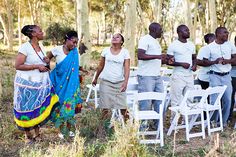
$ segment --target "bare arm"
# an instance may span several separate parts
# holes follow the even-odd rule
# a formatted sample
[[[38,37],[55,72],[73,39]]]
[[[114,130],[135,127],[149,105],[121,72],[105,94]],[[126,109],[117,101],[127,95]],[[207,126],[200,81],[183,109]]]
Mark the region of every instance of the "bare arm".
[[[138,60],[147,60],[158,59],[162,59],[162,55],[149,55],[145,54],[146,51],[142,49],[138,49]]]
[[[186,69],[187,69],[191,66],[190,65],[189,63],[181,62],[177,62],[174,60],[174,56],[172,55],[167,55],[168,61],[168,65],[175,66],[181,66]]]
[[[236,54],[232,54],[231,57],[231,59],[224,59],[222,62],[222,64],[229,64],[236,65]]]
[[[124,77],[125,79],[121,87],[121,92],[124,92],[127,88],[128,81],[130,72],[130,59],[125,59],[124,64]]]
[[[100,62],[97,68],[96,75],[94,80],[92,80],[92,84],[94,87],[97,83],[97,80],[100,74],[103,70],[105,63],[105,57],[101,57]]]
[[[40,72],[45,72],[49,70],[50,69],[46,68],[43,64],[38,64],[28,65],[24,64],[26,60],[26,56],[24,54],[20,53],[18,53],[18,54],[15,61],[15,66],[16,70],[28,71],[32,70],[39,69]]]

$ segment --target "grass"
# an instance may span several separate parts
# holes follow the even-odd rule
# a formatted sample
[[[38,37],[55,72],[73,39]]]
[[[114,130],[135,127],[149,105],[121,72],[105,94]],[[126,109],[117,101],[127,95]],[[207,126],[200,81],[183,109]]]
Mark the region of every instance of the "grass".
[[[158,145],[143,145],[139,144],[136,134],[137,130],[137,126],[134,126],[129,123],[123,129],[118,123],[114,123],[114,130],[109,130],[105,127],[107,122],[101,119],[101,111],[93,109],[93,103],[84,104],[84,109],[82,113],[77,115],[77,131],[75,139],[65,140],[60,140],[57,135],[59,131],[53,127],[52,123],[47,123],[41,130],[44,141],[38,142],[31,146],[24,145],[24,134],[16,128],[13,119],[13,115],[12,111],[13,107],[13,82],[15,73],[14,66],[14,53],[10,54],[0,52],[1,59],[0,63],[1,67],[1,83],[3,88],[2,99],[0,106],[0,156],[8,157],[12,156],[33,157],[46,157],[50,156],[61,157],[67,156],[78,157],[101,157],[99,156],[108,157],[134,157],[138,156],[141,157],[164,156],[170,157],[175,156],[200,156],[198,157],[207,156],[235,156],[236,152],[236,137],[233,128],[228,128],[218,135],[214,133],[211,138],[207,136],[205,140],[198,138],[193,138],[188,143],[185,139],[185,134],[184,130],[177,133],[175,142],[176,148],[174,152],[173,151],[174,143],[173,136],[167,137],[165,134],[165,144],[162,148]],[[85,99],[88,89],[84,86],[91,81],[95,67],[91,67],[90,75],[85,76],[84,85],[82,85],[81,90],[82,98]],[[165,126],[169,126],[166,123]]]

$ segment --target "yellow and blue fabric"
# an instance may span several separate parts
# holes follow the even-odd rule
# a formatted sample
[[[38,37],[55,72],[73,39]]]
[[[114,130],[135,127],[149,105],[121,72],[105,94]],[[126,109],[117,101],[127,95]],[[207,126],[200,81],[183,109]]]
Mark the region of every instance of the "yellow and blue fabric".
[[[74,120],[74,115],[77,113],[75,112],[81,109],[82,100],[80,96],[80,92],[79,71],[79,67],[78,50],[79,49],[75,48],[74,49],[70,51],[64,60],[58,64],[56,66],[51,72],[50,74],[50,78],[52,82],[55,89],[56,94],[59,96],[59,101],[61,105],[61,107],[57,109],[53,116],[53,120],[56,124],[56,127],[58,127],[65,122],[71,123],[73,125],[75,121]]]
[[[16,75],[15,81],[14,84],[15,88],[14,92],[14,119],[19,129],[22,130],[27,131],[37,127],[39,127],[46,123],[47,121],[51,119],[52,112],[54,111],[57,106],[59,106],[59,99],[58,97],[55,93],[54,89],[49,79],[49,77],[43,78],[41,82],[36,82],[22,78]]]

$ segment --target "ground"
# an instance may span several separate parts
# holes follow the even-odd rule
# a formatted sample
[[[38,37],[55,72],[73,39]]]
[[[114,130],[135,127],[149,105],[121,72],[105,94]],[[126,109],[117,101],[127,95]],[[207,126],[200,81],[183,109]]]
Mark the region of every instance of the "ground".
[[[62,146],[73,144],[73,140],[61,140],[58,136],[58,130],[54,128],[53,124],[49,122],[41,129],[41,133],[43,136],[43,141],[39,141],[32,146],[25,146],[23,132],[19,131],[16,127],[13,120],[13,108],[12,104],[13,100],[13,83],[15,71],[14,68],[14,64],[15,54],[0,53],[1,58],[0,63],[1,76],[3,89],[2,100],[0,107],[0,156],[8,157],[21,156],[28,156],[26,154],[32,150],[36,151],[33,156],[37,156],[37,152],[43,154],[44,151],[50,153],[49,149],[56,148],[57,145]],[[226,156],[233,149],[236,149],[235,144],[235,131],[231,126],[226,128],[223,132],[219,133],[219,139],[215,133],[210,137],[206,135],[206,139],[198,138],[193,138],[187,143],[184,130],[179,131],[176,135],[175,141],[173,134],[167,138],[165,131],[165,144],[164,148],[161,148],[157,145],[147,147],[152,155],[171,156],[174,149],[175,156],[205,156],[209,151],[213,151],[213,154],[208,154],[211,156]],[[104,123],[99,120],[100,112],[93,109],[93,103],[84,104],[83,113],[77,114],[77,127],[80,132],[81,136],[85,138],[84,156],[99,156],[106,153],[106,148],[112,143],[112,139],[107,131],[103,126]],[[94,68],[90,68],[90,75],[85,76],[84,83],[81,88],[82,97],[84,100],[88,91],[84,85],[90,82],[94,72]],[[165,128],[169,128],[169,119],[167,115],[165,122]],[[219,140],[219,144],[217,144],[217,140]],[[213,149],[217,146],[216,150]],[[137,155],[131,155],[136,157]]]

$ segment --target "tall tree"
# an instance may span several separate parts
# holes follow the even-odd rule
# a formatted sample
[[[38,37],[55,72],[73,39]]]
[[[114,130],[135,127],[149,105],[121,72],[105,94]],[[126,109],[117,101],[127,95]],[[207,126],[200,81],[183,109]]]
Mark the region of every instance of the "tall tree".
[[[136,0],[127,0],[126,5],[126,11],[125,28],[125,38],[126,40],[124,46],[129,50],[131,58],[131,65],[135,65],[135,44],[136,26],[136,9],[137,4]]]
[[[216,9],[216,1],[214,0],[209,0],[208,3],[209,10],[210,20],[210,28],[211,32],[214,32],[217,26],[217,22]]]
[[[162,23],[160,22],[161,20],[161,12],[163,0],[150,0],[150,2],[153,12],[154,21],[157,21],[155,22]]]
[[[11,52],[13,49],[13,31],[14,27],[13,24],[13,20],[12,9],[14,8],[13,6],[13,2],[15,1],[9,0],[5,0],[1,2],[2,7],[3,5],[2,13],[0,10],[0,22],[2,25],[4,32],[4,37],[7,43],[8,48]]]
[[[91,47],[92,45],[90,39],[89,22],[89,14],[88,1],[86,0],[76,0],[77,6],[77,20],[78,32],[80,36],[82,41],[88,49],[86,54],[82,55],[81,58],[81,64],[83,67],[87,67],[90,63],[90,57]]]

